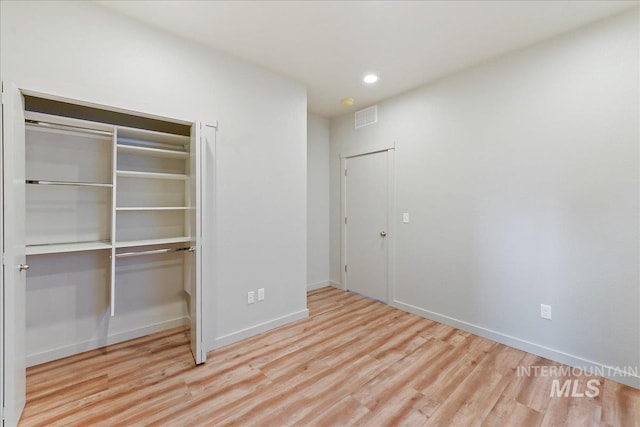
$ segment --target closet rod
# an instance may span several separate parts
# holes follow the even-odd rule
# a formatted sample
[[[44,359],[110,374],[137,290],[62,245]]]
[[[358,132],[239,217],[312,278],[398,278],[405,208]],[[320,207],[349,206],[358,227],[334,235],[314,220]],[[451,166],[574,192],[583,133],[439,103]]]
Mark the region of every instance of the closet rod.
[[[87,133],[106,136],[111,137],[113,134],[113,132],[105,131],[94,129],[77,126],[67,125],[36,120],[30,120],[28,119],[24,121],[30,125],[34,125],[52,129],[65,130],[79,132]]]
[[[116,253],[116,258],[123,258],[140,256],[160,254],[176,252],[184,251],[188,251],[193,252],[195,247],[184,247],[182,248],[172,248],[152,250],[121,253]]]
[[[71,186],[97,187],[112,187],[112,184],[104,183],[77,182],[58,181],[36,180],[25,180],[26,184],[50,185]]]

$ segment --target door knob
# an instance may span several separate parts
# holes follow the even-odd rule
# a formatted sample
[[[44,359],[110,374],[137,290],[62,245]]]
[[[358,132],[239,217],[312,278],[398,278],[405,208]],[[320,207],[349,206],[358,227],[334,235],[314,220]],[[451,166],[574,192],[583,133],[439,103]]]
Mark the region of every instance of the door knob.
[[[19,271],[25,271],[29,269],[30,268],[28,264],[20,264],[19,267]]]
[[[381,231],[380,234],[380,236],[385,237],[386,237],[387,233],[385,231]]]

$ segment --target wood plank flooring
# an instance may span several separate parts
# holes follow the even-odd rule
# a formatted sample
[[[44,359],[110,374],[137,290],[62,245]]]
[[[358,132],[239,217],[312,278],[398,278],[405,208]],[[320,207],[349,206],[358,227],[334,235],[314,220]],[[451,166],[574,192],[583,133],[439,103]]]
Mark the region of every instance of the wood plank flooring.
[[[188,330],[179,328],[30,368],[27,375],[27,403],[20,426],[121,426],[138,425],[183,426],[235,425],[242,426],[516,426],[520,427],[561,426],[640,427],[640,391],[599,377],[601,393],[596,397],[550,397],[552,377],[517,376],[517,366],[562,366],[556,363],[384,305],[331,287],[308,293],[309,318],[211,352],[207,364],[195,367],[190,354]],[[577,379],[583,392],[589,378],[581,376]]]

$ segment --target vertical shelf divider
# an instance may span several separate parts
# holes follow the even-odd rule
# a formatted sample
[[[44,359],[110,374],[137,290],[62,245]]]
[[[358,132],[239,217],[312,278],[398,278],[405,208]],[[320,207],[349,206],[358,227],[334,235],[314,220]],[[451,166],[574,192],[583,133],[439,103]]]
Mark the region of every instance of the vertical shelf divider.
[[[110,315],[112,318],[115,314],[115,273],[116,251],[116,244],[117,240],[116,231],[117,181],[117,152],[118,128],[114,127],[113,133],[112,152],[112,196],[111,200],[112,204],[111,209],[111,248],[110,267],[111,271],[110,278]]]

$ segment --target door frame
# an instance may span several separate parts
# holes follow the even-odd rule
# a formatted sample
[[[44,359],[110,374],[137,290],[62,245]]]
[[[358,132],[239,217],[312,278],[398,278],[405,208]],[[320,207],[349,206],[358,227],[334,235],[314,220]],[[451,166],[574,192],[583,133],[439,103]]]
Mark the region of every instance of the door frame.
[[[341,284],[341,290],[348,291],[348,275],[345,269],[347,262],[347,228],[348,224],[345,224],[346,213],[347,163],[348,159],[387,151],[387,238],[387,299],[386,304],[389,305],[395,300],[395,148],[395,141],[391,144],[381,145],[374,147],[352,150],[340,153],[341,195],[341,214],[340,223],[341,245],[341,262],[340,266]]]

